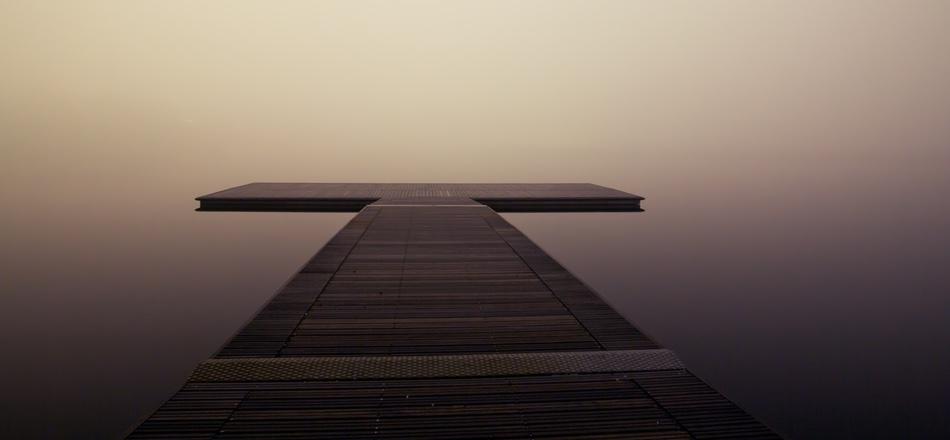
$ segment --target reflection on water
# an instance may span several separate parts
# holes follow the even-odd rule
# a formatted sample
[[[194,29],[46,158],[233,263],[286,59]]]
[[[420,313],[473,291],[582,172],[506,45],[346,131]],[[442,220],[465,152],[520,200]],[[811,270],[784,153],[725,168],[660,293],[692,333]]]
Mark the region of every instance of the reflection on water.
[[[950,240],[944,230],[949,216],[942,198],[950,186],[938,167],[920,164],[896,172],[892,167],[870,167],[841,181],[832,167],[801,167],[763,179],[755,169],[732,168],[688,189],[653,179],[642,192],[634,177],[606,176],[604,183],[648,196],[645,213],[505,214],[508,219],[597,290],[624,315],[683,358],[695,372],[770,425],[793,438],[894,437],[911,430],[917,437],[941,438],[950,432],[942,413],[950,403],[950,329],[948,325]],[[5,358],[2,432],[6,437],[105,438],[120,434],[176,390],[194,365],[211,354],[314,252],[350,218],[351,214],[248,213],[197,213],[191,197],[235,183],[149,180],[138,183],[137,194],[107,175],[102,182],[86,178],[88,193],[64,186],[27,198],[5,191],[6,205],[19,207],[5,213],[2,250],[3,286],[0,331]]]

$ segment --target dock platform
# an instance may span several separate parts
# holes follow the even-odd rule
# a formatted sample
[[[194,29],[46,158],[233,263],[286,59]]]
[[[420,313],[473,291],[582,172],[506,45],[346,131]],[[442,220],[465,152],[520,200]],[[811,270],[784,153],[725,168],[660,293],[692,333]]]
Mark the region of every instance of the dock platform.
[[[128,438],[374,438],[501,438],[672,439],[779,438],[776,434],[689,372],[676,356],[639,331],[586,286],[496,212],[502,211],[640,211],[641,197],[590,184],[251,184],[200,197],[200,210],[358,212],[214,357],[198,365],[184,387],[132,432]]]

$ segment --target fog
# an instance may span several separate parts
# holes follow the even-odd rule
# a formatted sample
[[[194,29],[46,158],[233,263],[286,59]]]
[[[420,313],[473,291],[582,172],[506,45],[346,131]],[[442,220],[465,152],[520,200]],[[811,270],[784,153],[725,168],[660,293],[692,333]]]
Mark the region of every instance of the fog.
[[[469,182],[591,182],[646,196],[644,214],[539,214],[506,216],[642,328],[678,353],[695,372],[756,416],[791,438],[947,437],[950,428],[942,416],[950,400],[950,302],[950,239],[945,230],[950,221],[950,3],[943,1],[310,1],[234,1],[222,2],[1,2],[0,17],[0,345],[12,365],[4,380],[0,433],[14,437],[98,438],[117,436],[173,393],[193,366],[220,346],[351,215],[195,213],[192,197],[251,181]]]

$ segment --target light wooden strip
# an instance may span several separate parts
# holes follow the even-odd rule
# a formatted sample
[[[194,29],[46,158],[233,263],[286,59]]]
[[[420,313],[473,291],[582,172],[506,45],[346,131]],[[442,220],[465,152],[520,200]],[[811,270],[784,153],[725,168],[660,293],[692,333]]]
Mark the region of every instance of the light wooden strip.
[[[664,349],[636,350],[494,354],[415,356],[349,356],[211,359],[200,364],[191,377],[190,382],[231,382],[360,379],[467,377],[625,372],[682,369],[683,365],[671,351]]]

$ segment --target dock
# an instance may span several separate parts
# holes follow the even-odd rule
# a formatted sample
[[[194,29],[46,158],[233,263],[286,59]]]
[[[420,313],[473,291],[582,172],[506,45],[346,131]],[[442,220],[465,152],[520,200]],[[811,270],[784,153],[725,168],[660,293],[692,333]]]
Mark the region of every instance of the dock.
[[[182,438],[413,438],[483,439],[488,438],[684,439],[779,438],[775,433],[691,373],[671,351],[662,347],[623,318],[590,289],[501,216],[497,212],[638,212],[642,197],[592,184],[410,184],[254,183],[199,197],[199,211],[236,211],[357,212],[354,216],[216,355],[198,365],[182,388],[128,435],[133,439]]]

